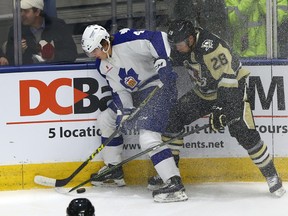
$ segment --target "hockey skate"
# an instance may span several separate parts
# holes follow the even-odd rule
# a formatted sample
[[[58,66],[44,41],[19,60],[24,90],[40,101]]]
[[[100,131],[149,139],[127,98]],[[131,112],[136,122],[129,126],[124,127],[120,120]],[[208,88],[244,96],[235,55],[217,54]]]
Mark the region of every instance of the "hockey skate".
[[[164,186],[164,182],[163,181],[159,175],[155,175],[157,176],[153,176],[148,179],[148,184],[147,189],[152,191],[155,190],[159,189],[160,187]]]
[[[160,176],[158,174],[155,176],[153,176],[148,179],[148,184],[147,189],[152,191],[155,190],[156,190],[164,186],[164,183]],[[179,162],[180,158],[179,155],[179,151],[178,154],[173,154],[174,160],[177,167],[179,167]]]
[[[95,186],[116,186],[121,187],[126,185],[125,181],[124,180],[124,175],[122,167],[120,167],[110,172],[109,172],[103,176],[98,177],[98,178],[94,178],[94,176],[96,177],[98,174],[109,168],[113,166],[114,165],[109,164],[107,168],[107,166],[102,167],[98,172],[91,175],[92,181],[91,179],[91,184]]]
[[[184,201],[188,200],[188,197],[185,192],[185,189],[179,176],[174,176],[167,180],[167,181],[165,185],[157,190],[155,190],[152,192],[152,196],[153,196],[155,202],[165,203],[172,202]]]
[[[273,175],[275,176],[267,177],[266,180],[267,182],[269,187],[269,191],[274,195],[277,197],[282,197],[286,192],[286,191],[283,186],[282,184],[282,180],[281,179],[278,175]]]

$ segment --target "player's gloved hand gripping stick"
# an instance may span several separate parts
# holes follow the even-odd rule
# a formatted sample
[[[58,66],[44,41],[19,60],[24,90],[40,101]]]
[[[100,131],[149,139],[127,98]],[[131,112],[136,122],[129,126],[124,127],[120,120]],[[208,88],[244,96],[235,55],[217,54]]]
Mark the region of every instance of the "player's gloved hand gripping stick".
[[[142,109],[150,100],[163,85],[162,83],[161,83],[153,89],[153,90],[141,104],[135,109],[133,111],[128,117],[122,120],[121,124],[110,136],[107,140],[103,143],[89,156],[87,160],[82,163],[69,177],[63,179],[59,179],[51,178],[39,175],[34,176],[34,182],[37,184],[46,186],[57,187],[62,187],[68,184],[85,166],[100,152],[101,152],[104,147],[109,144],[112,139],[119,133],[124,122],[127,121],[131,120]]]
[[[219,106],[213,106],[212,109],[212,111],[209,117],[209,122],[212,130],[216,132],[220,130],[220,129],[225,127],[227,124],[226,120],[226,116],[223,111],[223,108]]]
[[[183,133],[167,141],[160,143],[157,145],[153,147],[146,149],[146,150],[139,153],[124,160],[118,164],[114,166],[107,168],[91,178],[83,182],[69,190],[69,192],[71,192],[83,186],[88,183],[95,178],[96,179],[103,176],[112,171],[133,160],[139,157],[156,149],[169,143],[182,138],[189,135],[200,131],[210,127],[209,123],[204,125],[196,128],[195,129],[185,133]]]

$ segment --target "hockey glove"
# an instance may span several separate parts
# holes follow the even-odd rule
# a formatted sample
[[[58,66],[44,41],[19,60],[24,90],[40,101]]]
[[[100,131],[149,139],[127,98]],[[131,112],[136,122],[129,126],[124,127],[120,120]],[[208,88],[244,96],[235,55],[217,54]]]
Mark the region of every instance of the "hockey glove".
[[[134,128],[134,125],[132,120],[127,120],[130,115],[132,114],[135,109],[136,108],[124,108],[121,110],[117,110],[116,127],[118,130],[119,128],[121,132],[125,132],[126,130],[130,130]]]
[[[155,68],[157,73],[159,74],[160,80],[161,80],[163,84],[172,85],[172,84],[176,84],[177,76],[177,74],[173,71],[172,66],[170,59],[166,59],[160,58],[156,60],[154,64],[154,68]]]
[[[222,107],[218,106],[213,106],[212,108],[212,112],[209,117],[209,121],[211,129],[216,132],[225,127],[226,125],[226,116],[223,111],[224,111]]]

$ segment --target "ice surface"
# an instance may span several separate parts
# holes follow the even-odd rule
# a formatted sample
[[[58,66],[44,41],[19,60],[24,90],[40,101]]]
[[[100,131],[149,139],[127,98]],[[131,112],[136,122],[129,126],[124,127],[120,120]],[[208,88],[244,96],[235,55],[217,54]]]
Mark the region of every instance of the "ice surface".
[[[90,187],[86,188],[86,192],[82,194],[77,194],[74,192],[67,194],[68,188],[62,188],[56,191],[52,189],[13,191],[4,191],[0,192],[0,203],[1,215],[18,216],[65,216],[66,208],[71,200],[78,197],[86,197],[91,201],[95,208],[95,216],[179,216],[259,216],[269,216],[273,215],[278,216],[288,216],[288,195],[286,194],[281,198],[274,197],[270,194],[266,183],[211,183],[209,184],[186,185],[186,190],[189,200],[185,202],[171,203],[155,203],[152,198],[151,191],[149,191],[143,186],[128,186],[121,188],[94,188]],[[284,183],[285,188],[288,188],[288,183]]]

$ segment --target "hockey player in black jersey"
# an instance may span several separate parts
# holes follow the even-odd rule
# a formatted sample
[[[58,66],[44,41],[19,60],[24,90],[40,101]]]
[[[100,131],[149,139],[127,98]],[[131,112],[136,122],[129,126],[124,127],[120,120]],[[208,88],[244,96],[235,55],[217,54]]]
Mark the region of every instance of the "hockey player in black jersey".
[[[182,65],[187,69],[193,83],[190,90],[178,100],[177,104],[170,114],[168,126],[166,130],[166,139],[173,137],[181,132],[185,126],[202,117],[210,114],[209,121],[211,127],[215,132],[227,125],[231,136],[236,138],[240,145],[247,150],[248,154],[253,162],[259,169],[267,181],[270,192],[279,197],[285,193],[280,177],[278,175],[267,147],[262,140],[259,133],[255,128],[253,116],[248,99],[246,80],[250,72],[242,68],[240,60],[232,51],[226,42],[215,35],[201,28],[195,28],[190,21],[184,20],[175,20],[170,25],[168,31],[168,38],[172,48],[175,50],[174,60],[181,61]],[[183,139],[170,144],[177,166],[179,161],[179,151],[183,143]],[[148,179],[148,188],[152,189],[156,186],[162,183],[161,177],[155,176]]]

